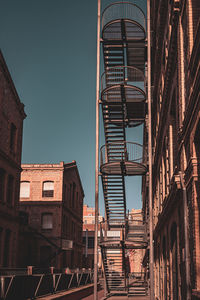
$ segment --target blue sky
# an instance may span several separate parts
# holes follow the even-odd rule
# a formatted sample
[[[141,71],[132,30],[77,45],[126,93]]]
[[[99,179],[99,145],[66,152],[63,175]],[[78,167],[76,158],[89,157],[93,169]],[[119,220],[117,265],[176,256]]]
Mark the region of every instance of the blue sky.
[[[85,194],[85,203],[94,207],[95,144],[95,118],[96,76],[96,33],[97,11],[97,0],[78,0],[74,1],[64,0],[0,0],[0,46],[12,77],[21,101],[25,104],[25,110],[27,117],[24,123],[22,163],[56,163],[60,161],[69,162],[76,159]],[[140,178],[127,178],[128,183],[127,188],[127,202],[129,210],[133,207],[137,208],[141,207],[141,193]],[[131,141],[142,142],[142,128],[137,128],[131,137]],[[146,0],[133,1],[144,9]],[[113,1],[102,0],[102,9]],[[100,195],[100,204],[101,214],[103,211],[103,202],[102,195]],[[103,130],[101,130],[100,146],[103,142]]]

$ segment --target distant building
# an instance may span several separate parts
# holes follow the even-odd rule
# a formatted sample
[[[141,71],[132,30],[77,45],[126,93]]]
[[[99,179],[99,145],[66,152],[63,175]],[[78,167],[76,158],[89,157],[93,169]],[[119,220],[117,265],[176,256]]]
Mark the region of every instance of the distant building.
[[[95,208],[91,207],[87,206],[89,205],[84,205],[83,208],[83,266],[86,268],[93,268],[94,266],[94,247],[95,229]],[[99,216],[99,223],[103,221],[105,219],[101,216]]]
[[[200,295],[200,178],[200,62],[199,58],[200,48],[200,0],[186,0],[163,1],[151,0],[152,66],[152,145],[153,153],[152,176],[153,182],[152,186],[153,214],[154,266],[154,286],[155,298],[160,300],[171,299],[199,299]],[[143,210],[147,222],[149,216],[148,205],[148,174],[143,181]],[[147,146],[147,131],[144,140]]]
[[[141,272],[143,272],[142,262],[143,262],[145,251],[145,249],[129,249],[128,252],[130,268],[130,272],[133,273],[137,273],[141,274]],[[140,209],[132,209],[130,213],[129,214],[129,224],[141,226],[139,225],[143,224],[143,219],[142,210]]]
[[[25,119],[26,115],[24,111],[24,106],[20,101],[19,97],[15,88],[1,51],[0,52],[0,267],[16,267],[17,261],[17,257],[18,229],[18,212],[19,190],[20,181],[21,163],[22,142],[23,120]]]
[[[83,203],[84,193],[79,175],[77,166],[75,161],[68,163],[61,162],[58,164],[23,164],[21,177],[20,202],[21,226],[19,260],[21,266],[31,265],[43,267],[52,266],[59,268],[67,267],[71,268],[82,267],[82,227]],[[69,246],[69,240],[73,242],[72,250],[63,250]]]

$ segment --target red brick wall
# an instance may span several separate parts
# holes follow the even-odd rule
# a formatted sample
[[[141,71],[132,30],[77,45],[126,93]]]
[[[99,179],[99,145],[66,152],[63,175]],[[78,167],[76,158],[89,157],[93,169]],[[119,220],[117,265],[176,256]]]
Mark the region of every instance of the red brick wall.
[[[73,240],[73,249],[71,250],[64,251],[53,259],[52,258],[51,264],[57,268],[68,267],[72,268],[81,267],[82,263],[82,217],[83,199],[84,195],[77,168],[75,163],[65,164],[62,161],[60,164],[36,165],[22,165],[23,171],[21,177],[21,181],[30,181],[30,198],[20,198],[20,210],[21,210],[29,214],[29,225],[35,228],[51,241],[61,247],[61,239]],[[44,238],[37,238],[37,246],[35,250],[34,258],[29,259],[35,262],[36,266],[40,264],[40,247],[51,244],[44,240]],[[42,191],[44,181],[54,181],[54,192],[53,197],[43,197]],[[43,213],[51,213],[53,217],[53,229],[42,229],[41,222]],[[52,252],[55,252],[56,248],[51,245],[52,250]],[[24,264],[23,260],[21,263]]]
[[[18,210],[19,192],[20,170],[21,159],[22,139],[22,133],[23,121],[26,116],[24,112],[23,105],[20,101],[3,57],[2,53],[0,51],[0,138],[0,165],[1,171],[3,170],[4,174],[3,189],[0,189],[4,191],[0,201],[0,266],[16,267],[17,254],[16,251],[17,247],[18,231],[18,221],[17,214],[18,216],[17,208]],[[11,141],[11,128],[13,125],[16,129],[15,134],[15,138],[13,141],[13,148],[10,147]],[[9,244],[6,248],[6,235],[9,236]],[[13,188],[9,181],[11,175],[13,179]],[[7,197],[10,193],[11,197]]]

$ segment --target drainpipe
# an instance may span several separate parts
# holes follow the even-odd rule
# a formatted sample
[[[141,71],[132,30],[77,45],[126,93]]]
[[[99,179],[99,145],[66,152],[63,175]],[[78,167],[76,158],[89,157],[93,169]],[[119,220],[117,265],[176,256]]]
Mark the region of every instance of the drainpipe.
[[[98,6],[97,4],[98,9],[97,14],[98,14],[97,21],[97,57],[96,78],[96,142],[95,163],[95,234],[94,255],[94,300],[98,300],[98,293],[97,289],[98,279],[98,225],[99,203],[99,85],[100,77],[99,79],[100,73],[100,18],[101,4],[101,0],[98,0]]]
[[[188,215],[187,196],[186,188],[185,183],[183,178],[183,174],[180,170],[179,174],[181,185],[183,193],[183,197],[184,215],[184,224],[185,242],[185,257],[186,275],[186,282],[187,296],[186,300],[191,300],[191,291],[190,272],[190,263],[189,244],[189,238],[188,225],[189,227]]]
[[[147,0],[147,70],[148,90],[147,89],[148,94],[148,146],[149,168],[149,231],[150,235],[149,242],[150,249],[149,250],[149,256],[150,278],[150,300],[154,300],[154,255],[153,234],[153,209],[152,188],[152,136],[151,115],[151,62],[151,22],[150,17],[151,19],[150,12],[150,0]]]

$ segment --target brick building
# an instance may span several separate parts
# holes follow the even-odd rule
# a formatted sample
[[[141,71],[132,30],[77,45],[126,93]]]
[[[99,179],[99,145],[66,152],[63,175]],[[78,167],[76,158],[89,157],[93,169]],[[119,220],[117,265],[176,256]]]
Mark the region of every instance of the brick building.
[[[93,268],[94,266],[94,248],[95,228],[95,208],[84,205],[83,208],[83,266],[86,268]],[[103,217],[99,215],[99,222],[103,222]],[[101,265],[100,250],[99,252],[99,266]]]
[[[200,291],[200,238],[199,233],[200,221],[200,144],[199,140],[200,134],[200,95],[199,91],[200,73],[199,55],[200,51],[200,0],[160,0],[151,0],[152,60],[152,99],[153,173],[153,219],[154,241],[154,286],[155,298],[162,300],[167,299],[199,299]],[[143,181],[143,211],[148,221],[148,175]]]
[[[82,266],[82,225],[83,203],[84,193],[79,175],[77,166],[75,160],[70,163],[61,162],[58,164],[22,164],[20,196],[21,232],[20,239],[19,262],[21,266],[31,265],[36,266],[54,266],[57,268],[67,267],[74,268]],[[73,241],[73,246],[72,250],[67,250],[63,251],[68,241]]]
[[[132,250],[128,250],[129,261],[130,267],[130,272],[133,273],[137,273],[141,274],[143,271],[142,264],[145,252],[145,250],[143,249],[130,249]],[[136,225],[141,226],[139,225],[143,224],[143,219],[142,210],[140,209],[132,209],[130,213],[129,214],[129,223],[133,223],[131,224]]]
[[[15,267],[17,263],[17,252],[16,254],[18,235],[18,211],[19,191],[20,181],[21,163],[22,141],[23,120],[25,119],[26,115],[24,111],[24,105],[21,103],[2,54],[0,51],[0,267]]]

